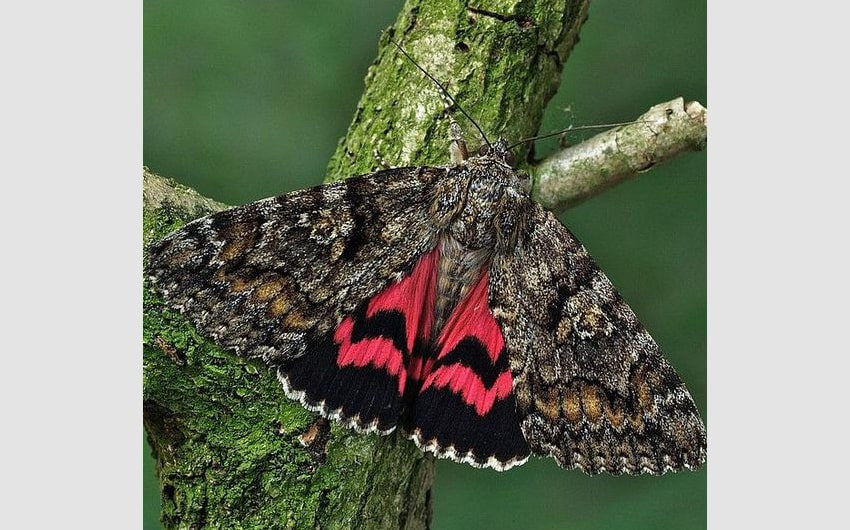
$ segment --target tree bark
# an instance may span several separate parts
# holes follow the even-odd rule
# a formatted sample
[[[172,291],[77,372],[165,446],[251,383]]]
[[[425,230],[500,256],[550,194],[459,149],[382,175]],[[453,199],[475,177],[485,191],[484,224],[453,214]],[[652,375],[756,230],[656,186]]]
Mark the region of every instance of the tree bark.
[[[393,27],[383,36],[377,58],[367,73],[365,90],[349,129],[329,165],[328,180],[337,180],[376,169],[375,151],[392,167],[415,165],[439,165],[447,162],[448,120],[442,118],[444,111],[440,90],[391,44],[390,38],[398,42],[413,59],[444,85],[455,99],[488,135],[500,135],[505,138],[524,138],[537,131],[547,103],[558,89],[563,65],[578,39],[579,30],[586,18],[589,0],[569,0],[564,2],[503,0],[489,3],[494,12],[475,8],[475,3],[444,0],[409,0]],[[454,115],[466,132],[471,147],[484,143],[474,125],[455,108]],[[516,154],[519,161],[528,148],[527,144]]]
[[[428,528],[431,514],[430,495],[434,474],[434,461],[401,436],[361,435],[325,422],[285,398],[274,375],[263,366],[216,347],[145,287],[144,296],[144,424],[155,456],[162,497],[162,522],[168,528]],[[448,163],[448,127],[439,90],[390,44],[391,37],[433,76],[440,80],[485,132],[497,131],[507,138],[528,137],[537,131],[545,106],[559,85],[561,70],[587,14],[587,0],[558,3],[542,0],[519,3],[503,1],[504,11],[489,12],[446,0],[410,1],[406,4],[393,27],[382,38],[378,57],[367,73],[365,90],[350,128],[329,165],[327,181],[369,172],[377,166],[375,153],[394,166]],[[226,207],[144,170],[144,243],[160,238],[190,220]],[[562,206],[607,187],[607,180],[571,188],[557,187],[564,166],[553,163],[534,191],[553,190],[551,204]],[[475,127],[454,111],[473,144]]]

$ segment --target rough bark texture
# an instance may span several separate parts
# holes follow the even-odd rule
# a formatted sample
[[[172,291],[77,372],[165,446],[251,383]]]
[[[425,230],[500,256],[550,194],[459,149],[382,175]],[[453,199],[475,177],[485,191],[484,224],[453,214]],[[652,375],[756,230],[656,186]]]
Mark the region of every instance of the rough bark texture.
[[[144,422],[156,461],[161,488],[163,524],[170,528],[427,528],[430,520],[430,496],[434,464],[408,441],[395,436],[364,436],[332,426],[328,437],[315,415],[285,399],[273,374],[263,367],[220,350],[195,332],[178,313],[165,309],[160,297],[144,289]],[[587,0],[556,2],[541,0],[489,2],[489,12],[448,0],[408,1],[389,34],[447,88],[484,129],[514,139],[535,133],[547,102],[558,88],[562,66],[587,14]],[[350,129],[329,166],[328,180],[369,172],[375,165],[375,150],[392,166],[446,163],[448,134],[438,90],[390,44],[385,34],[377,60],[367,74],[365,91]],[[145,171],[144,242],[157,239],[191,219],[221,209],[221,205]],[[461,121],[474,146],[473,125]]]
[[[587,16],[588,0],[575,0],[555,2],[545,0],[488,2],[488,11],[475,8],[476,3],[441,1],[408,1],[397,22],[382,38],[378,56],[366,76],[366,87],[348,132],[330,163],[328,178],[333,180],[371,171],[376,167],[375,150],[392,167],[447,164],[448,120],[442,119],[444,108],[439,89],[390,43],[389,38],[399,42],[406,52],[445,87],[489,137],[522,138],[536,133],[547,103],[558,89],[563,65],[578,39],[579,29]],[[455,109],[454,115],[465,131],[471,148],[483,144],[478,129]],[[517,160],[522,160],[524,152],[516,152]]]

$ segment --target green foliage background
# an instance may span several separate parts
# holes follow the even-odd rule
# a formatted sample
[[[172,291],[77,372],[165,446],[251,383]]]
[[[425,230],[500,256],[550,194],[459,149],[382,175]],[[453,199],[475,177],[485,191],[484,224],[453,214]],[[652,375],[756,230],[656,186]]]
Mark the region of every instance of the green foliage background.
[[[157,173],[172,177],[207,196],[234,205],[321,183],[330,157],[352,118],[367,68],[375,56],[379,34],[394,21],[403,1],[251,2],[145,0],[144,5],[144,163]],[[584,243],[656,339],[689,388],[706,420],[706,154],[689,154],[611,190],[560,216]],[[434,499],[434,530],[494,528],[564,529],[693,529],[706,527],[706,470],[655,477],[592,477],[558,468],[551,460],[533,459],[523,466],[502,474],[444,461],[438,462]],[[580,41],[566,65],[561,89],[550,105],[541,130],[631,120],[655,104],[679,96],[708,105],[706,90],[706,6],[704,0],[646,0],[641,2],[593,1]],[[149,447],[144,442],[144,528],[159,529],[159,494]],[[557,148],[556,141],[542,141],[535,147],[539,158]]]

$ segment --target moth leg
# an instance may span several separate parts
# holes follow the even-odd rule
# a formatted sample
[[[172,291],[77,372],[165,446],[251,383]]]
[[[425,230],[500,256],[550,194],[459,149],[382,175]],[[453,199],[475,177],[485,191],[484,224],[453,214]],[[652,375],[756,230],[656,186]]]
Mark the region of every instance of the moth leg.
[[[469,158],[469,154],[467,146],[465,142],[463,130],[455,119],[451,112],[452,101],[443,93],[442,100],[444,107],[444,111],[449,120],[450,126],[450,159],[453,164],[459,164]]]
[[[378,169],[383,170],[391,169],[392,167],[386,161],[378,150],[379,149],[373,149],[373,156],[375,160],[378,165]]]

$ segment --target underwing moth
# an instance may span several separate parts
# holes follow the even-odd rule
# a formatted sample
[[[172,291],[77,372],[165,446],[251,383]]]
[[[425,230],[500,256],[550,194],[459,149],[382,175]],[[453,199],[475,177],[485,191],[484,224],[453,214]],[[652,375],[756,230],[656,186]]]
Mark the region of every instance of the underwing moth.
[[[504,140],[488,143],[476,154],[469,155],[453,121],[452,162],[444,166],[387,169],[243,205],[193,221],[148,248],[146,275],[169,305],[180,310],[203,333],[239,355],[262,360],[277,373],[285,395],[313,411],[363,433],[388,434],[398,429],[422,450],[474,466],[505,470],[525,462],[531,454],[552,457],[564,468],[578,468],[587,473],[636,474],[698,468],[706,459],[706,431],[690,394],[657,345],[579,241],[552,213],[530,198],[528,175],[512,168],[512,154]]]

